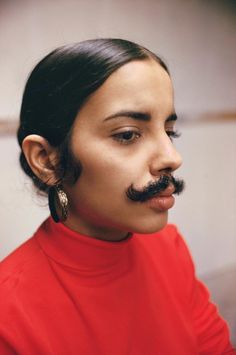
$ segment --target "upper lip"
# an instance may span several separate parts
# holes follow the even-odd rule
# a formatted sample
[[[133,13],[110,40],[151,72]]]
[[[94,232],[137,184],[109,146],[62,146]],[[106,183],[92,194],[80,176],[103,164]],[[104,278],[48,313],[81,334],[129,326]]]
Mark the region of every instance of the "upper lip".
[[[168,197],[170,196],[174,193],[175,189],[173,185],[172,184],[168,186],[164,191],[161,192],[156,196],[160,197],[158,196],[163,197]]]

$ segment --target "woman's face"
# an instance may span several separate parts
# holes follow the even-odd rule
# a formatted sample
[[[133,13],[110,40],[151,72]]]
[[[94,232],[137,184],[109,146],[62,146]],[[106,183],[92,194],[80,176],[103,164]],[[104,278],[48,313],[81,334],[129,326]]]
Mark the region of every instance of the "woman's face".
[[[82,173],[74,186],[64,185],[65,192],[67,192],[70,206],[68,219],[65,223],[71,228],[84,234],[103,239],[118,240],[124,238],[127,232],[150,233],[157,231],[163,228],[167,222],[168,204],[164,207],[154,203],[131,201],[126,194],[127,189],[132,183],[137,190],[147,185],[150,181],[154,182],[163,174],[177,169],[181,163],[181,159],[174,147],[169,135],[174,131],[174,113],[173,90],[170,78],[166,71],[154,60],[147,60],[143,61],[134,61],[124,65],[110,76],[100,88],[90,96],[77,115],[72,132],[71,147],[74,157],[82,164]]]

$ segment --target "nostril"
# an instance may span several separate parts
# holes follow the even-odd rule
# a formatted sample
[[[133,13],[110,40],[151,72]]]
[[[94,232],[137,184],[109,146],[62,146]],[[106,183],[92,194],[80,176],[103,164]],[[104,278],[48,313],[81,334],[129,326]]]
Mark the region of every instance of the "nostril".
[[[168,175],[172,173],[173,169],[174,168],[168,167],[167,168],[161,169],[160,172],[161,173]]]

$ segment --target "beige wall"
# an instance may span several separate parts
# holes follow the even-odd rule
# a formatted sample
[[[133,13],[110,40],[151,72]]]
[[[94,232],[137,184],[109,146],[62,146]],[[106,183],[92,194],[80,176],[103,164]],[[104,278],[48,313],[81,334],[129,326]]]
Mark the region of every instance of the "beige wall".
[[[99,36],[114,36],[127,38],[147,46],[162,55],[170,67],[175,84],[177,108],[182,112],[193,115],[197,113],[212,110],[235,110],[236,72],[235,68],[236,56],[236,6],[234,1],[200,0],[92,0],[11,0],[0,1],[0,47],[1,51],[0,62],[0,91],[1,95],[0,116],[14,117],[19,111],[20,101],[25,80],[32,67],[42,55],[59,45],[66,43]]]
[[[109,36],[122,37],[137,41],[161,54],[170,66],[175,86],[177,111],[194,123],[202,112],[235,111],[236,55],[236,23],[235,8],[232,1],[194,1],[178,0],[174,1],[108,0],[93,1],[57,0],[40,1],[21,0],[0,2],[0,78],[0,118],[15,119],[18,115],[23,87],[27,76],[33,65],[48,51],[61,44],[99,36]],[[188,187],[184,196],[180,197],[175,209],[171,214],[170,219],[178,224],[190,246],[200,274],[208,273],[221,268],[227,268],[236,264],[236,229],[235,150],[236,120],[229,122],[214,124],[195,123],[182,125],[183,136],[177,144],[184,157],[185,163],[180,173],[186,180]],[[17,146],[13,137],[0,137],[1,182],[0,187],[1,201],[0,208],[1,224],[0,247],[0,259],[30,235],[47,214],[47,208],[38,206],[46,201],[37,201],[26,178],[20,172],[17,161]]]

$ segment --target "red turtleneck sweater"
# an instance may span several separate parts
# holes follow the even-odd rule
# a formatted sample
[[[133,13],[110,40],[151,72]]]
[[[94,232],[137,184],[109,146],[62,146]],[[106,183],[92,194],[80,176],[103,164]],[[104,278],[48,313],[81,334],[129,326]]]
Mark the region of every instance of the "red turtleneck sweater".
[[[174,226],[169,225],[160,232],[150,235],[133,235],[126,240],[119,242],[108,242],[81,235],[69,229],[60,223],[56,225],[50,218],[45,221],[32,238],[21,246],[1,263],[0,272],[0,354],[44,355],[155,355],[236,354],[229,343],[228,329],[225,322],[220,318],[214,305],[209,302],[208,291],[195,277],[192,261],[185,243]]]

